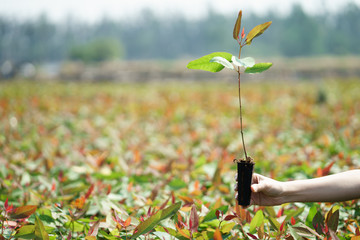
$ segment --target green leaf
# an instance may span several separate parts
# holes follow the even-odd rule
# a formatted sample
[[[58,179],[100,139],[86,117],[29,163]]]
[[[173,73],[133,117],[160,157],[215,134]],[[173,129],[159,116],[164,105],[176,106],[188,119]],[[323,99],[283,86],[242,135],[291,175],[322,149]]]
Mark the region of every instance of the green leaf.
[[[202,221],[203,222],[211,221],[212,220],[217,218],[216,215],[216,211],[219,210],[224,213],[226,213],[228,210],[228,206],[222,206],[217,209],[214,209],[208,212]]]
[[[155,230],[158,232],[168,232],[171,236],[175,236],[173,237],[177,236],[177,231],[174,229],[167,227],[165,231],[165,228],[162,226],[158,226],[154,228],[156,229]]]
[[[237,40],[240,32],[241,22],[242,15],[242,11],[240,10],[238,14],[237,20],[236,20],[233,32],[233,37],[236,41]]]
[[[275,212],[274,207],[265,207],[265,212],[270,216],[275,218],[276,217],[276,213]]]
[[[268,22],[258,25],[251,30],[247,36],[245,43],[248,45],[250,45],[253,39],[259,36],[270,26],[272,22]]]
[[[339,210],[337,209],[334,213],[333,211],[330,217],[327,222],[327,226],[332,230],[333,230],[335,233],[338,227],[339,219]],[[332,210],[333,209],[329,210],[332,211]]]
[[[49,240],[49,237],[42,222],[37,215],[36,217],[35,215],[35,239],[38,240]]]
[[[252,67],[250,67],[245,69],[245,73],[259,73],[264,71],[268,69],[272,66],[272,63],[258,63],[256,64]]]
[[[35,237],[35,225],[25,225],[18,229],[15,235],[14,236],[15,238],[28,239],[34,239]]]
[[[319,236],[318,235],[316,232],[305,225],[304,225],[297,227],[292,227],[294,226],[290,227],[298,234],[303,237],[312,238],[315,236]]]
[[[179,210],[181,206],[181,202],[177,202],[177,203],[165,209],[159,211],[154,215],[142,222],[136,227],[135,231],[136,231],[131,238],[136,238],[143,234],[144,234],[150,231],[158,224],[164,219],[168,218],[174,214]]]
[[[161,220],[165,219],[171,216],[177,212],[181,207],[181,202],[178,202],[176,203],[171,206],[167,208],[162,210],[161,217],[160,221]]]
[[[94,236],[87,236],[86,235],[85,240],[95,240],[98,239]]]
[[[248,57],[240,59],[235,56],[232,56],[232,59],[231,59],[234,65],[240,67],[244,67],[248,68],[249,67],[253,67],[255,64],[255,59],[251,57]]]
[[[30,216],[36,211],[37,207],[36,205],[28,205],[26,206],[22,206],[17,208],[11,213],[10,214],[10,219],[21,219],[26,218]]]
[[[222,52],[216,52],[209,54],[202,57],[198,59],[191,61],[187,66],[187,68],[192,69],[196,69],[208,71],[213,72],[217,72],[221,71],[224,67],[224,66],[218,63],[214,62],[210,62],[211,59],[215,57],[222,57],[229,61],[230,61],[232,56],[230,53]]]
[[[286,217],[285,221],[287,221],[291,219],[291,217],[295,217],[299,215],[304,212],[304,207],[300,208],[299,208],[295,210],[292,210],[286,213]]]
[[[160,210],[154,215],[139,224],[136,228],[132,237],[130,238],[136,238],[143,234],[144,234],[150,231],[161,221],[162,211],[163,210]]]
[[[288,229],[290,230],[291,236],[294,238],[292,239],[299,240],[303,240],[303,238],[289,225],[288,224]]]
[[[71,229],[71,231],[76,232],[82,232],[84,229],[84,225],[76,221],[69,221],[65,223],[64,226],[66,228]]]
[[[318,234],[322,234],[323,233],[322,229],[324,228],[324,218],[319,210],[315,215],[312,221],[312,224],[314,228]]]
[[[176,190],[177,190],[187,187],[187,184],[183,181],[180,179],[173,179],[168,185],[172,188]]]
[[[213,63],[213,62],[218,63],[222,65],[227,68],[234,70],[234,68],[232,64],[226,59],[222,57],[215,57],[211,59],[210,62]]]
[[[39,215],[40,220],[46,223],[51,224],[49,223],[54,223],[55,221],[51,216],[45,215]]]
[[[274,217],[269,216],[268,219],[273,228],[276,228],[274,229],[279,230],[281,225]]]
[[[306,225],[309,227],[313,227],[312,222],[312,221],[315,216],[317,212],[317,207],[316,205],[312,205],[312,206],[309,211],[308,215],[306,219]]]
[[[235,222],[231,221],[232,222],[222,222],[221,228],[221,232],[224,233],[228,233],[233,229],[235,225],[238,225]]]
[[[258,211],[257,211],[255,215],[250,224],[250,233],[254,233],[257,227],[260,227],[261,225],[264,221],[264,216],[262,211],[260,210]]]

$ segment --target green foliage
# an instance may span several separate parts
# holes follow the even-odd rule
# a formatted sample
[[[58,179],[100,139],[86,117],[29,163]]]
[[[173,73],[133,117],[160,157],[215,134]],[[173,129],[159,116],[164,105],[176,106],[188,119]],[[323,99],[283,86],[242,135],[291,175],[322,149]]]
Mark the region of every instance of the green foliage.
[[[272,66],[272,63],[258,63],[251,67],[245,69],[245,73],[259,73],[264,71],[268,69]]]
[[[208,71],[213,72],[217,72],[221,71],[224,67],[224,65],[220,63],[212,61],[211,60],[215,57],[221,57],[227,60],[227,61],[231,61],[231,59],[232,55],[230,53],[222,52],[215,52],[210,54],[209,54],[202,57],[198,59],[192,61],[188,63],[187,68],[192,69],[196,69]]]
[[[36,217],[35,215],[35,240],[48,240],[49,238],[49,237],[42,222],[37,215]]]
[[[236,209],[233,190],[234,168],[233,160],[240,149],[238,127],[231,117],[234,111],[233,87],[226,83],[166,83],[145,85],[112,83],[100,84],[79,84],[32,82],[7,82],[0,85],[0,103],[1,107],[0,130],[7,138],[0,138],[0,234],[3,238],[35,239],[35,227],[42,237],[68,239],[134,239],[135,229],[141,229],[138,239],[190,239],[185,237],[212,239],[217,228],[223,239],[244,239],[251,234],[260,239],[285,239],[291,236],[312,239],[322,239],[334,234],[341,239],[350,239],[358,233],[360,218],[358,200],[335,204],[325,203],[296,203],[266,208],[255,206],[244,209]],[[359,167],[359,139],[356,133],[360,131],[357,120],[360,116],[358,87],[358,80],[346,82],[341,80],[318,82],[294,82],[278,85],[272,82],[245,82],[243,86],[248,90],[243,95],[247,102],[247,129],[244,134],[253,138],[248,147],[254,150],[253,156],[257,161],[254,171],[282,180],[310,178]],[[321,104],[316,104],[319,87],[328,94],[329,100]],[[11,219],[9,215],[23,211],[25,218]],[[190,227],[190,219],[196,222]],[[324,228],[314,226],[313,222]],[[260,131],[266,128],[270,131]]]
[[[70,60],[79,60],[88,63],[95,62],[99,62],[103,61],[116,59],[122,57],[123,53],[123,48],[117,40],[109,38],[105,38],[101,39],[98,39],[86,44],[74,46],[70,49],[69,56]]]
[[[225,67],[229,69],[237,71],[240,79],[240,68],[244,66],[245,70],[244,73],[259,73],[264,71],[268,69],[272,66],[272,63],[261,63],[255,64],[255,60],[249,57],[241,59],[228,53],[221,52],[217,53],[213,53],[192,61],[186,66],[190,69],[198,69],[213,72],[219,72]],[[253,39],[263,34],[266,29],[270,26],[272,22],[268,22],[259,25],[253,28],[249,33],[244,42],[245,35],[243,31],[239,37],[241,25],[242,12],[240,9],[234,28],[233,33],[233,37],[238,43],[240,47],[239,54],[240,58],[242,48],[247,45],[250,45]],[[241,105],[240,110],[241,112]]]
[[[272,21],[268,22],[258,25],[251,30],[248,34],[245,41],[246,44],[249,45],[251,44],[253,39],[259,36],[270,26],[272,22],[270,22]]]
[[[250,230],[249,228],[250,233],[254,233],[256,229],[257,228],[261,226],[264,222],[264,216],[262,211],[260,210],[258,211],[257,211],[253,219],[251,220],[250,225]]]

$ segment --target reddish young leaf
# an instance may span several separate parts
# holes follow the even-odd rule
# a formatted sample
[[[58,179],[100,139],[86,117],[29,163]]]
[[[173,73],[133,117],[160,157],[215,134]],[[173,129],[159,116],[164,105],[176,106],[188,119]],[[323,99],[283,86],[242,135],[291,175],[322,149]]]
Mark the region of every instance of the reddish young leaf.
[[[86,199],[84,196],[80,196],[82,197],[78,198],[71,202],[71,206],[78,209],[83,209],[84,205],[85,205]]]
[[[324,167],[324,169],[322,169],[322,176],[325,176],[329,174],[331,169],[335,162],[336,161],[332,161],[328,166]]]
[[[4,204],[5,209],[9,208],[8,207],[8,198],[7,198]]]
[[[216,213],[215,213],[218,220],[221,214],[221,211],[220,210],[216,210]]]
[[[184,237],[188,239],[190,239],[190,236],[185,233],[178,225],[177,223],[175,226],[179,233]]]
[[[235,216],[237,215],[227,215],[224,219],[225,221],[229,221],[237,217]]]
[[[165,227],[163,227],[164,230],[169,234],[170,234],[169,230]]]
[[[22,206],[14,209],[10,214],[10,218],[13,219],[21,219],[26,218],[30,216],[36,211],[37,207],[36,205],[29,205],[25,206]]]
[[[56,188],[56,182],[54,181],[53,180],[51,188],[51,192],[55,192]]]
[[[170,199],[169,197],[160,207],[160,209],[164,209],[169,201]]]
[[[241,35],[241,39],[244,39],[245,38],[244,27],[243,27]]]
[[[124,228],[128,227],[131,223],[131,218],[129,217],[124,221],[123,222],[123,226]]]
[[[213,239],[216,240],[222,240],[223,239],[220,231],[218,228],[216,228]]]
[[[190,218],[190,223],[191,221],[190,227],[190,231],[192,232],[196,232],[198,231],[199,221],[199,217],[197,213],[197,211],[195,205],[193,205],[191,209]]]
[[[118,215],[116,211],[113,209],[112,211],[114,216],[113,217],[116,222],[120,224],[121,220]]]
[[[179,224],[180,224],[182,228],[186,227],[187,226],[186,223],[184,223],[180,214],[178,214],[178,219],[177,219]]]
[[[95,222],[91,227],[88,232],[88,235],[86,236],[97,236],[99,227],[100,225],[100,220],[99,220]]]
[[[109,195],[111,192],[112,188],[113,187],[109,184],[107,188],[107,192],[106,195]]]
[[[85,199],[88,199],[92,192],[93,192],[94,188],[94,184],[92,184],[85,195]]]
[[[291,224],[294,225],[296,224],[296,221],[294,217],[291,217]]]
[[[355,231],[355,234],[358,236],[360,236],[360,230],[358,226]]]
[[[280,226],[279,230],[281,231],[279,232],[282,232],[284,228],[285,223],[285,219]]]
[[[253,239],[258,239],[256,236],[250,233],[247,233],[247,235],[251,237]]]
[[[8,199],[7,198],[4,204],[5,210],[7,214],[8,214],[12,212],[14,208],[13,209],[13,205],[12,203],[9,207],[8,203]]]
[[[60,170],[58,176],[58,181],[60,182],[64,182],[65,180],[64,175],[62,170]]]
[[[193,199],[187,196],[178,196],[179,198],[185,202],[185,204],[191,204],[195,201]]]
[[[172,204],[175,204],[175,199],[176,201],[175,196],[173,191],[171,192]]]
[[[282,216],[284,212],[284,209],[282,208],[280,208],[278,212],[276,217],[278,218]]]

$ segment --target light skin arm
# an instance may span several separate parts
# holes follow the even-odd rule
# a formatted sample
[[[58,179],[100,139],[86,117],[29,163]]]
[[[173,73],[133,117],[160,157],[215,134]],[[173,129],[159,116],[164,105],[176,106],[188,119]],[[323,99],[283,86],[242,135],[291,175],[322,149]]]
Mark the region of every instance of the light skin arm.
[[[360,170],[353,170],[322,177],[304,180],[299,180],[284,182],[274,180],[255,173],[253,175],[253,182],[251,187],[252,191],[252,204],[267,206],[278,205],[290,202],[332,202],[345,201],[360,198]]]

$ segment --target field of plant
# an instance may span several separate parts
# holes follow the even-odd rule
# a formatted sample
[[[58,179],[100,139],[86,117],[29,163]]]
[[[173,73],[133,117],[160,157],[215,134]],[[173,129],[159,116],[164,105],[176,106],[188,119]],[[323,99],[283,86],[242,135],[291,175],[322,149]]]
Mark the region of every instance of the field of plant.
[[[335,203],[297,203],[271,207],[251,206],[245,209],[236,206],[233,187],[236,165],[232,160],[243,156],[238,115],[237,83],[183,82],[134,84],[98,83],[49,83],[16,81],[0,83],[0,239],[229,239],[360,239],[360,207],[358,201]],[[302,179],[321,176],[360,167],[360,81],[325,81],[314,82],[276,82],[246,83],[242,85],[244,132],[248,153],[255,161],[255,172],[281,180]]]

